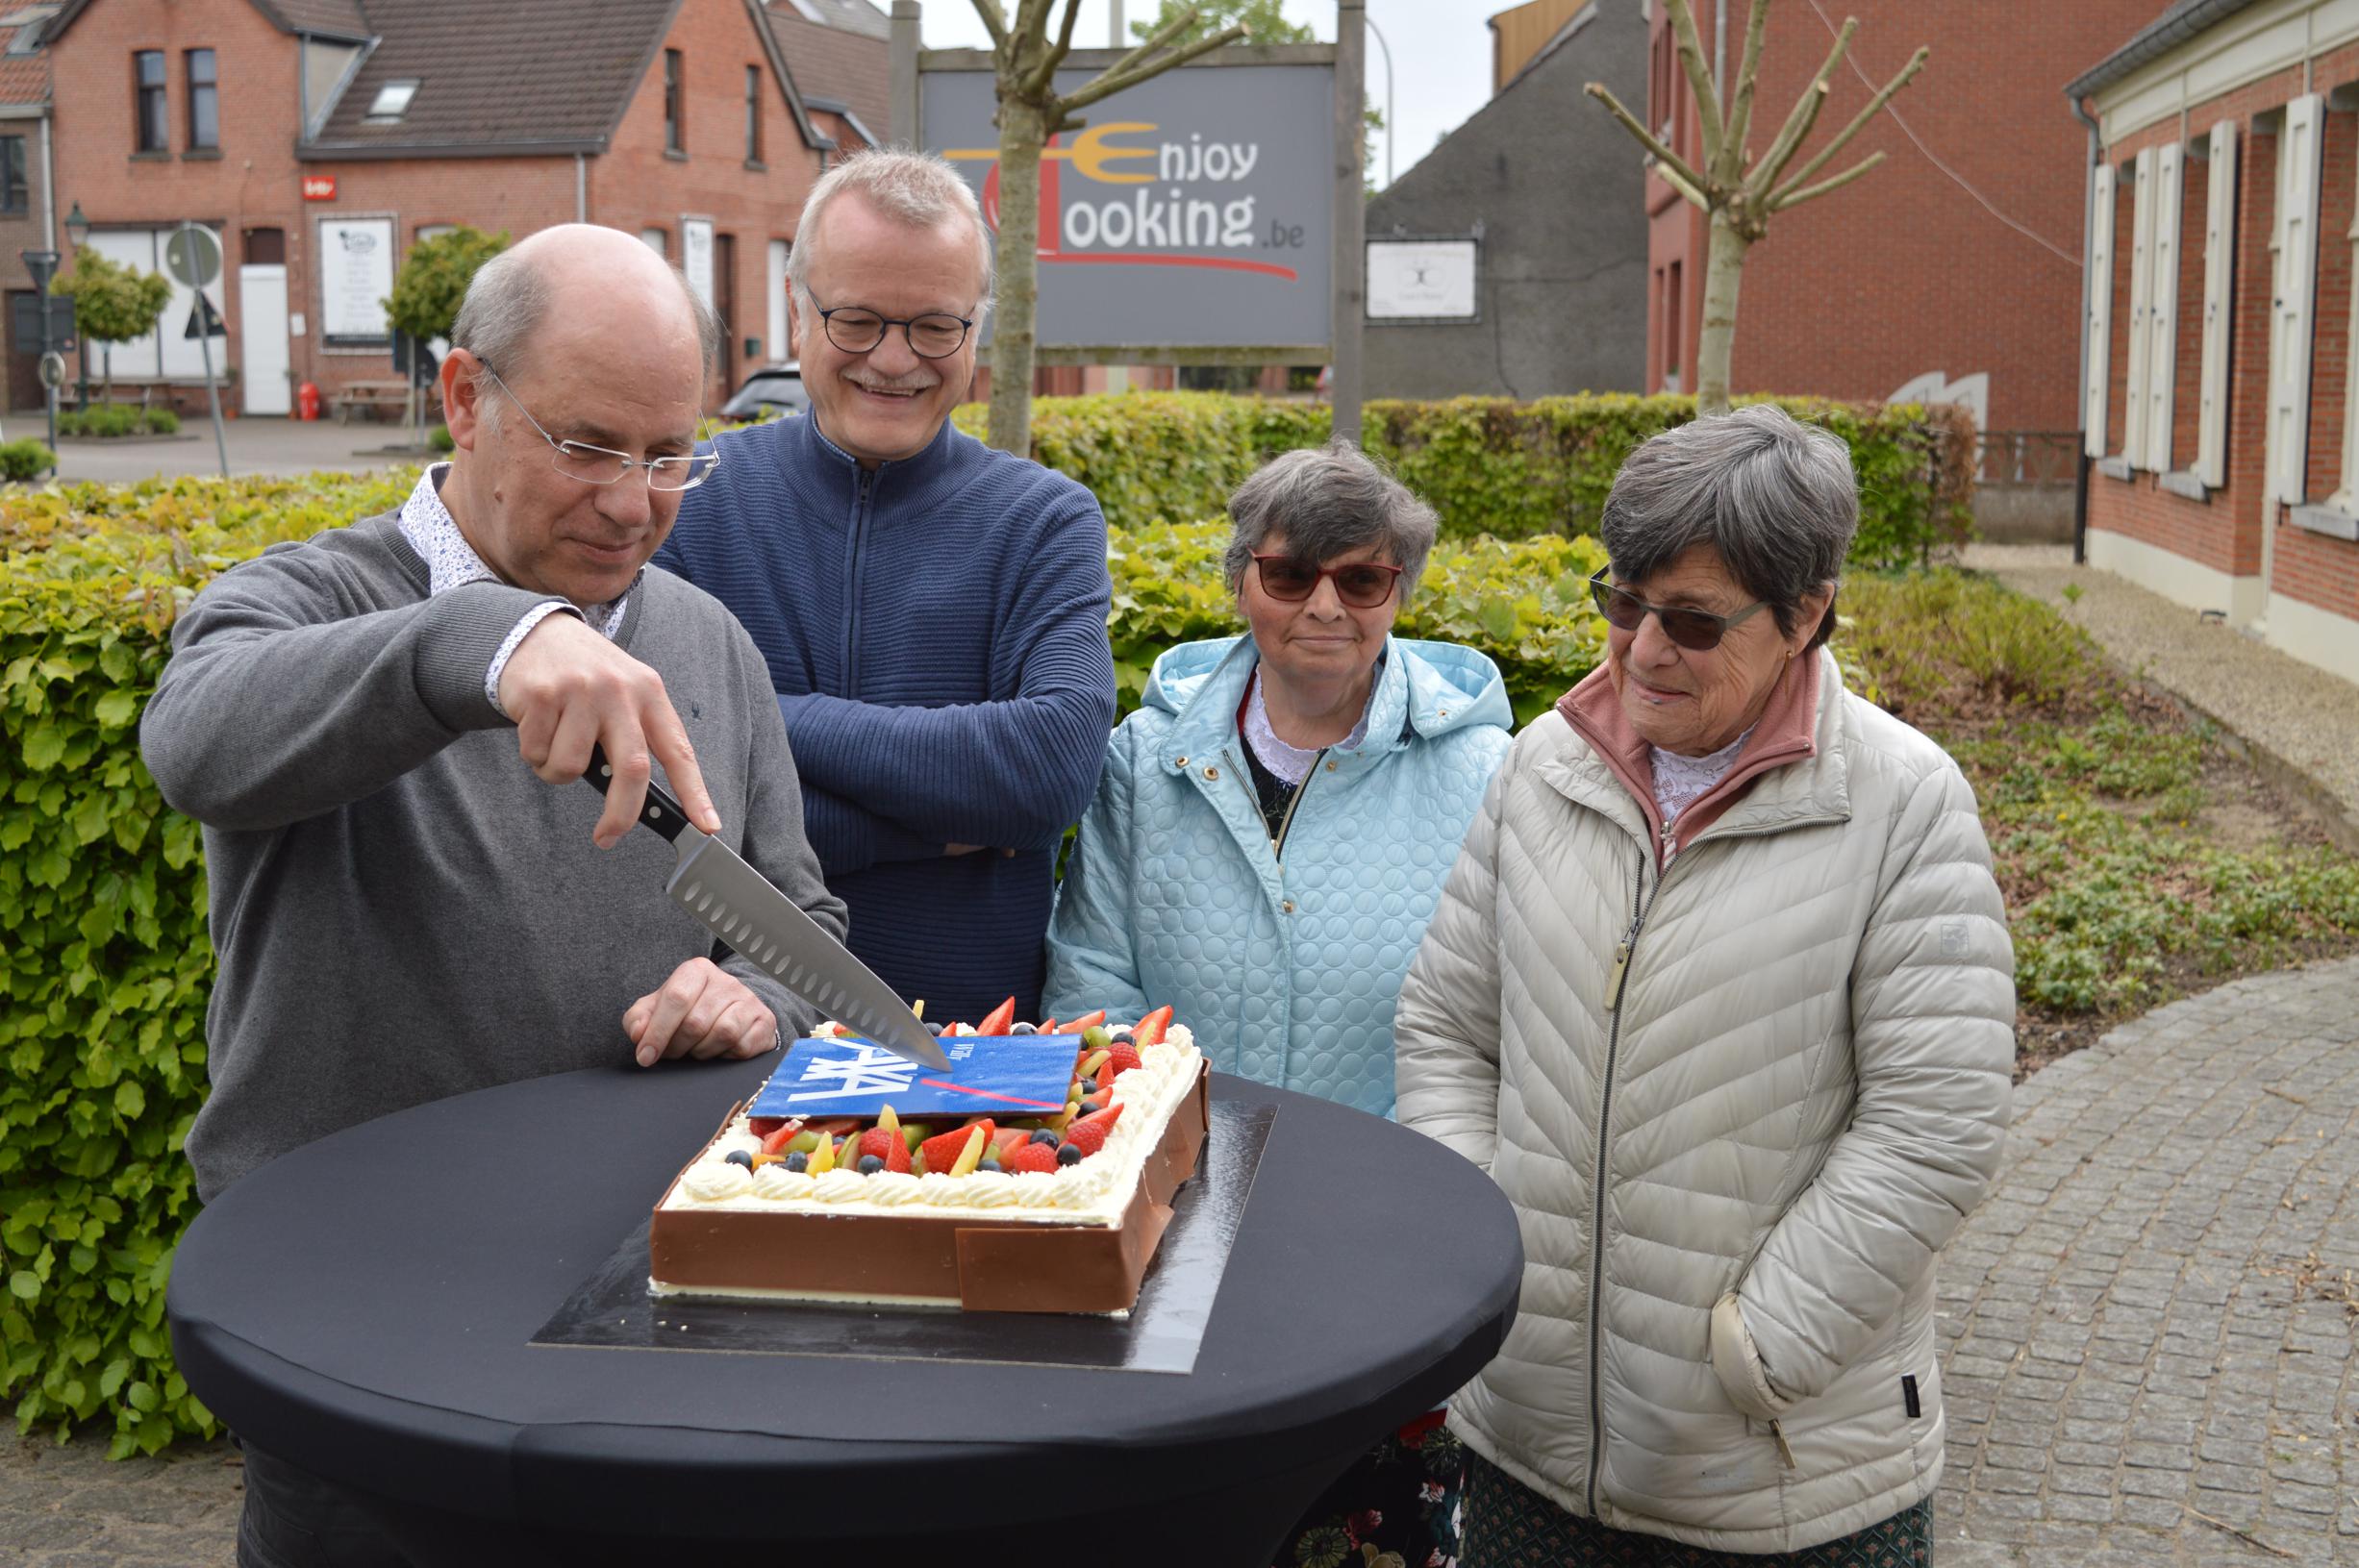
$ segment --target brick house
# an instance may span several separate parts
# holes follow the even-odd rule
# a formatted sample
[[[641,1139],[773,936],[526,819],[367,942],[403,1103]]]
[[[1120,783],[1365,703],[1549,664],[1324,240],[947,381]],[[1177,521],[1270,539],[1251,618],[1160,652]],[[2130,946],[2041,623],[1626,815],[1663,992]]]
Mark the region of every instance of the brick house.
[[[58,4],[0,6],[0,291],[7,295],[0,329],[5,334],[6,407],[11,410],[36,410],[43,407],[43,391],[38,379],[38,333],[19,332],[18,311],[33,293],[33,281],[21,256],[25,250],[60,251],[59,213],[53,203],[50,177],[51,125],[48,59],[40,46],[42,30],[59,9]],[[9,432],[12,436],[27,434],[28,428]]]
[[[2090,189],[2082,437],[2092,460],[2085,542],[2089,560],[2190,607],[2214,612],[2306,661],[2359,682],[2359,401],[2351,398],[2359,137],[2359,8],[2342,0],[2178,0],[2067,87],[2075,109],[2095,117],[2081,162]]]
[[[1969,406],[1986,431],[2052,433],[2050,465],[2069,478],[2078,390],[2072,363],[2079,304],[2080,128],[2052,110],[2056,78],[2152,16],[2160,0],[2085,0],[1997,8],[1905,0],[1845,0],[1844,5],[1778,7],[1767,32],[1751,141],[1763,150],[1833,47],[1833,28],[1847,14],[1862,24],[1794,170],[1840,130],[1922,44],[1931,58],[1908,88],[1822,172],[1832,176],[1876,150],[1887,159],[1856,185],[1777,214],[1744,268],[1732,369],[1732,388],[1882,402],[1934,398]],[[1647,387],[1694,389],[1708,236],[1703,215],[1650,173]],[[1690,161],[1701,159],[1700,123],[1662,5],[1653,5],[1648,107],[1630,106]],[[1745,4],[1693,0],[1709,65],[1717,16],[1727,19],[1726,68],[1733,73],[1743,50]]]
[[[757,0],[540,0],[502,6],[472,0],[66,0],[46,39],[55,90],[57,190],[88,217],[93,249],[157,271],[174,225],[191,219],[214,233],[224,252],[222,275],[207,291],[225,318],[235,401],[247,413],[287,413],[294,386],[310,381],[332,402],[391,390],[390,339],[380,304],[411,244],[454,224],[520,236],[559,221],[591,221],[630,231],[680,264],[727,323],[727,352],[709,390],[716,401],[750,363],[786,357],[784,264],[802,200],[831,155],[887,137],[886,104],[886,45],[843,25],[877,12],[864,0],[788,0],[776,17]],[[179,284],[157,335],[113,350],[114,379],[190,402],[199,346],[182,335],[194,301]]]

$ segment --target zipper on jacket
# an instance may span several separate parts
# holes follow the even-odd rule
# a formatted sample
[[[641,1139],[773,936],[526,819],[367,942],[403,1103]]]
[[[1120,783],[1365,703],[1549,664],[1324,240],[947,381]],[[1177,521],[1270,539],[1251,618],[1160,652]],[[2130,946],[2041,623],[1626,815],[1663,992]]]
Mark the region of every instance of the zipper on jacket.
[[[847,593],[842,662],[843,694],[848,699],[857,699],[859,692],[855,658],[858,645],[859,581],[866,526],[868,519],[875,475],[873,470],[862,466],[857,483],[850,546],[847,555]]]
[[[1318,771],[1318,765],[1325,756],[1326,748],[1321,748],[1315,756],[1309,771],[1294,791],[1282,817],[1277,834],[1273,837],[1272,850],[1283,873],[1284,844],[1294,815],[1311,783]]]
[[[1795,1458],[1783,1433],[1778,1420],[1770,1419],[1769,1428],[1783,1466],[1790,1470],[1798,1468]]]
[[[1593,1256],[1590,1303],[1590,1411],[1592,1427],[1592,1453],[1588,1481],[1588,1509],[1593,1518],[1596,1513],[1596,1484],[1601,1468],[1603,1437],[1601,1380],[1602,1302],[1602,1248],[1611,1100],[1617,1060],[1622,991],[1625,985],[1629,958],[1662,885],[1663,874],[1658,872],[1650,892],[1647,885],[1645,859],[1642,856],[1634,897],[1633,918],[1619,944],[1605,1002],[1611,1017],[1608,1047],[1601,1079],[1595,1171],[1593,1185]]]

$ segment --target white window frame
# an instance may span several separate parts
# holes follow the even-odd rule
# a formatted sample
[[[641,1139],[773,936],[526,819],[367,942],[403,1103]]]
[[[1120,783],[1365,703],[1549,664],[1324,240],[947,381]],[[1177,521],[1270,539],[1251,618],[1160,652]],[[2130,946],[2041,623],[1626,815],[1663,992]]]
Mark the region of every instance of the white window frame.
[[[2106,440],[2109,389],[2115,214],[2115,170],[2110,162],[2101,163],[2094,172],[2087,249],[2087,353],[2084,370],[2084,453],[2093,460],[2107,457]]]
[[[2159,474],[2171,471],[2174,407],[2180,225],[2183,194],[2183,149],[2177,142],[2155,149],[2152,231],[2149,247],[2147,389],[2141,411],[2146,422],[2143,454],[2146,467]]]
[[[2210,128],[2199,385],[2198,448],[2194,470],[2197,480],[2213,489],[2226,484],[2228,373],[2234,308],[2233,285],[2239,155],[2239,125],[2235,120],[2221,120]]]
[[[2300,504],[2307,494],[2307,427],[2310,411],[2321,163],[2320,149],[2324,102],[2321,94],[2306,94],[2289,102],[2278,139],[2277,200],[2271,238],[2273,286],[2269,381],[2268,500]]]
[[[2129,303],[2123,438],[2121,456],[2134,468],[2146,466],[2148,370],[2152,343],[2150,327],[2156,149],[2149,147],[2136,154],[2133,166],[2134,183]]]

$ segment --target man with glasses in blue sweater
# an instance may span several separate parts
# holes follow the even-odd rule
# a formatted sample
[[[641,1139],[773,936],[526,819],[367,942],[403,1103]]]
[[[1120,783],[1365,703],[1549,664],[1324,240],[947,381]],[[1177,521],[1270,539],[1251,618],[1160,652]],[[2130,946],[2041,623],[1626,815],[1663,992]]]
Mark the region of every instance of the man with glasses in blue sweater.
[[[943,160],[898,150],[858,153],[821,178],[804,206],[789,268],[794,338],[812,411],[717,438],[721,461],[709,482],[685,496],[676,527],[655,560],[718,597],[742,621],[768,662],[800,776],[807,833],[850,917],[849,947],[888,983],[937,1019],[975,1021],[1012,993],[1020,1017],[1037,1018],[1056,847],[1091,800],[1114,714],[1105,523],[1093,497],[1077,483],[960,434],[948,417],[969,387],[991,288],[991,239],[970,189]]]

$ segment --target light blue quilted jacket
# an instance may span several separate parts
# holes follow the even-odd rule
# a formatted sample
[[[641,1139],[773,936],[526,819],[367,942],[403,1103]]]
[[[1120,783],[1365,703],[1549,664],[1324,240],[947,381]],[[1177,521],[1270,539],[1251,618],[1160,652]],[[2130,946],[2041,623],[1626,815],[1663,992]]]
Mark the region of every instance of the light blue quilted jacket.
[[[1258,656],[1249,636],[1179,644],[1157,659],[1140,708],[1114,732],[1095,797],[1082,824],[1049,932],[1045,1011],[1063,1017],[1103,1007],[1119,1018],[1170,1003],[1215,1068],[1390,1116],[1394,1099],[1393,1022],[1398,990],[1490,780],[1510,746],[1513,715],[1497,668],[1484,655],[1456,645],[1392,638],[1369,702],[1368,736],[1355,751],[1328,750],[1299,792],[1279,860],[1260,809],[1236,718]]]

